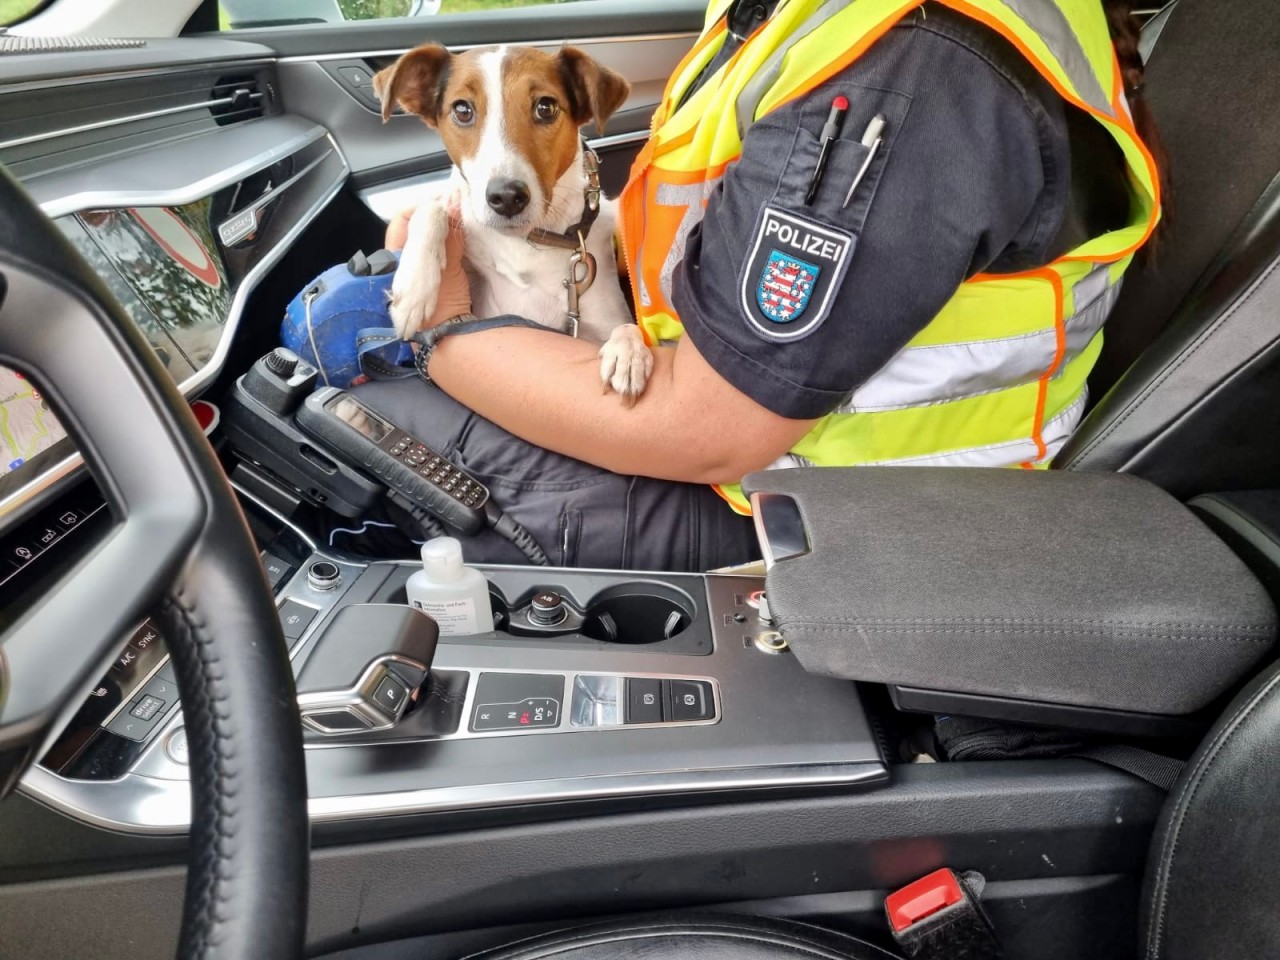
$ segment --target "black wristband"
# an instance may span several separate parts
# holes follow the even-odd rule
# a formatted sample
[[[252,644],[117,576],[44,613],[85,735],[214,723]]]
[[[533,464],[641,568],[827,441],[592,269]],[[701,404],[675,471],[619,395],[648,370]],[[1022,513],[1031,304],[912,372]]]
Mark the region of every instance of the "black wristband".
[[[526,327],[566,335],[562,332],[514,315],[503,315],[491,318],[480,319],[471,314],[463,314],[449,319],[429,330],[421,332],[412,339],[420,346],[413,361],[420,377],[427,382],[431,382],[428,372],[430,358],[437,343],[446,336],[478,332],[505,327]]]

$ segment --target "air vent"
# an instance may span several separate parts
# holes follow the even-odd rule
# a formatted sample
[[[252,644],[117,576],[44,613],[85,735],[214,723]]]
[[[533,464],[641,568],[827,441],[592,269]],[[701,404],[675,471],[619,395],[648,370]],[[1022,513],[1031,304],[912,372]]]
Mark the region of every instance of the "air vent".
[[[0,30],[0,55],[13,54],[76,52],[141,48],[146,46],[146,41],[131,39],[117,39],[82,37],[37,37],[9,35]]]
[[[260,88],[259,78],[251,74],[246,75],[220,78],[213,87],[210,98],[210,112],[220,127],[263,116],[265,110],[265,94]]]

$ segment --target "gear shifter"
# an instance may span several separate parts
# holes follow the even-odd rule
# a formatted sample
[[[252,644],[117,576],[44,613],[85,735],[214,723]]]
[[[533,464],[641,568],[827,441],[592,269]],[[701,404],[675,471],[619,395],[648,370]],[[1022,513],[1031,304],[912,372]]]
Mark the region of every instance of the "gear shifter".
[[[297,676],[298,703],[306,728],[328,736],[348,735],[390,728],[398,723],[416,701],[419,691],[428,679],[439,635],[436,623],[422,611],[398,605],[356,604],[342,608],[316,640]]]

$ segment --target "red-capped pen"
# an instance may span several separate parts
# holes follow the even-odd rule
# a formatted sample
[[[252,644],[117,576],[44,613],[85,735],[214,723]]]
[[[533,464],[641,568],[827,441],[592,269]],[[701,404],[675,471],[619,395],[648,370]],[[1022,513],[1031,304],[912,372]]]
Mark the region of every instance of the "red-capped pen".
[[[819,157],[807,191],[804,200],[805,205],[812,205],[826,167],[832,142],[838,137],[841,125],[849,106],[849,101],[842,94],[834,98],[827,121],[821,131]]]

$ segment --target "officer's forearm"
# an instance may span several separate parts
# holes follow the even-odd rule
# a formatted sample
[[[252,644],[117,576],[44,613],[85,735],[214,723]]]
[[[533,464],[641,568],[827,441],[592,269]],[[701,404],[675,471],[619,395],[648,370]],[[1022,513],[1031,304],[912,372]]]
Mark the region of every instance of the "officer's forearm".
[[[602,392],[596,345],[530,329],[506,328],[445,338],[438,343],[430,365],[430,376],[451,396],[526,441],[616,472],[698,483],[737,482],[744,474],[772,463],[810,429],[812,421],[786,420],[766,410],[718,376],[690,344],[655,350],[654,369],[642,398],[628,409],[616,394]]]

